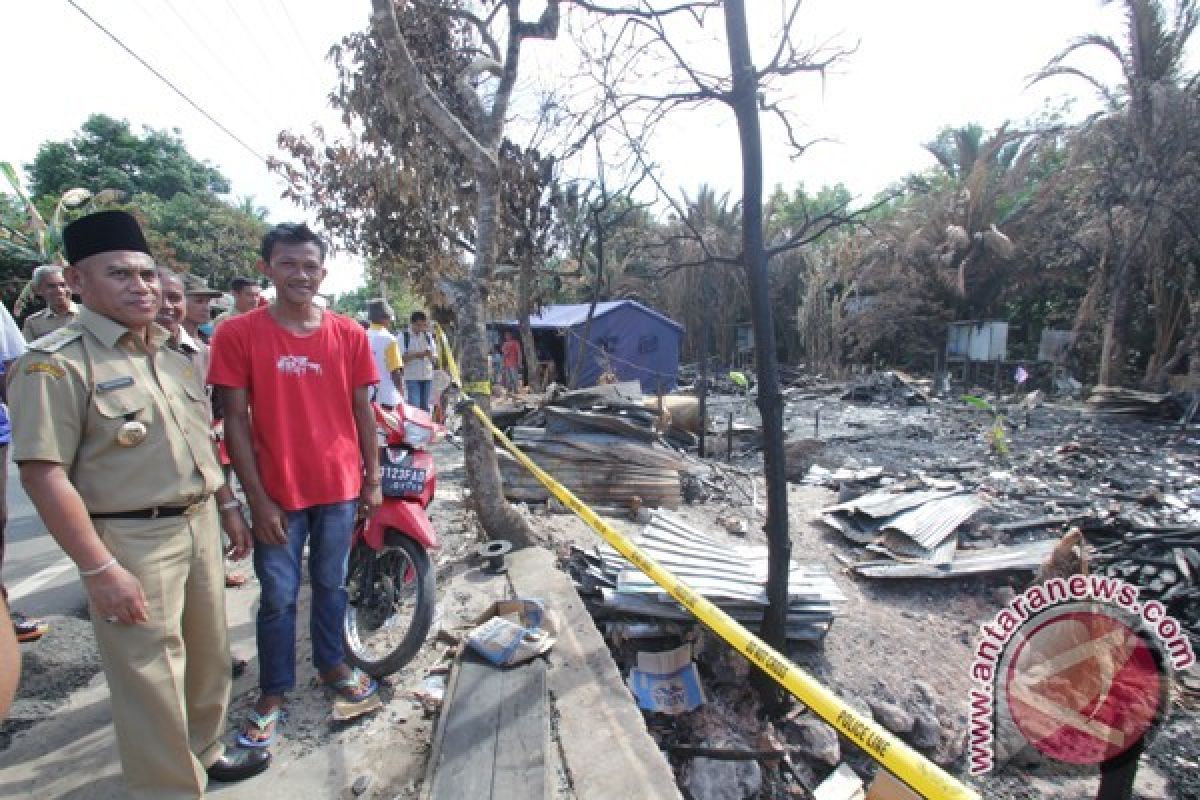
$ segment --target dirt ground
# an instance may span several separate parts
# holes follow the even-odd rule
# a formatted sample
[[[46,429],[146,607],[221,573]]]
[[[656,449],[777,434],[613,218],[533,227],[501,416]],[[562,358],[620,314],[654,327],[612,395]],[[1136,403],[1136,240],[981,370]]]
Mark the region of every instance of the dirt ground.
[[[818,510],[837,501],[836,493],[823,487],[791,485],[788,492],[794,560],[826,564],[846,598],[824,643],[792,652],[795,661],[854,705],[865,710],[869,699],[905,697],[917,682],[924,684],[949,718],[965,724],[969,681],[968,666],[980,626],[1028,576],[984,576],[955,580],[871,581],[846,574],[842,559],[856,556],[855,547],[818,521]],[[314,685],[311,665],[300,671],[301,688],[291,702],[271,781],[218,789],[213,796],[256,798],[293,797],[314,763],[337,777],[322,784],[341,788],[323,797],[413,798],[419,793],[435,721],[418,699],[431,668],[445,662],[447,646],[431,639],[416,660],[384,686],[385,710],[368,719],[342,726],[329,725],[327,697]],[[437,557],[440,627],[460,630],[493,600],[495,589],[472,581],[469,554],[481,539],[477,524],[463,506],[461,451],[443,444],[436,452],[440,472],[438,497],[430,513],[445,545]],[[0,758],[12,739],[30,735],[78,686],[99,680],[89,626],[83,619],[55,619],[55,636],[26,653],[27,673],[12,717],[0,732]],[[1136,798],[1200,798],[1200,713],[1177,704],[1141,761]],[[969,779],[985,797],[1003,800],[1094,797],[1097,779],[1040,764],[1005,767],[984,779]],[[684,506],[678,512],[696,528],[733,543],[764,543],[761,512],[739,496]],[[252,660],[247,675],[236,681],[232,717],[236,721],[255,697],[252,623],[254,583],[231,594],[231,621],[236,655]],[[599,540],[580,520],[539,507],[521,507],[545,545],[565,556],[570,546],[589,547]],[[832,447],[829,463],[869,464],[879,448],[861,441]],[[842,742],[841,754],[865,779],[874,772],[874,764]],[[917,412],[897,414],[878,412],[888,424],[915,425],[921,422]],[[740,537],[726,532],[730,515],[745,519],[748,532]],[[757,455],[749,454],[738,463],[749,471],[760,469]],[[638,531],[635,523],[621,518],[616,523],[629,534]],[[307,658],[308,636],[300,629],[301,658]],[[814,764],[810,768],[819,780],[831,767]],[[964,761],[958,757],[949,769],[964,776]],[[719,696],[708,713],[724,713]],[[766,790],[745,796],[774,797]],[[762,507],[761,479],[755,494]],[[896,439],[906,448],[916,439]],[[688,765],[676,763],[682,779]],[[832,413],[823,424],[838,424]],[[110,796],[84,792],[69,796]],[[749,739],[762,732],[741,731]]]

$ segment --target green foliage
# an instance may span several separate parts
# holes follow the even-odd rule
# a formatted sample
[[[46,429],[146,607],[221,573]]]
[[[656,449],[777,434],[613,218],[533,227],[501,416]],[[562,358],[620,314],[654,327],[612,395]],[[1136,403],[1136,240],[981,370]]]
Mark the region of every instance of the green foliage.
[[[992,405],[982,398],[970,395],[962,395],[960,399],[967,404],[990,413],[995,413],[995,409]]]
[[[43,142],[28,170],[31,194],[35,197],[57,196],[75,187],[112,188],[131,196],[147,193],[168,201],[179,193],[227,193],[231,189],[228,180],[212,165],[197,160],[187,151],[177,129],[170,131],[145,128],[142,137],[130,130],[129,122],[94,113],[84,123],[77,134],[65,141]]]
[[[253,274],[262,238],[268,225],[259,217],[239,208],[235,208],[214,195],[207,193],[178,193],[167,201],[147,192],[133,197],[128,209],[142,217],[147,229],[147,238],[157,262],[180,271],[188,271],[206,277],[214,287],[225,289],[234,276]]]
[[[229,192],[229,182],[214,168],[193,158],[175,133],[147,129],[142,137],[131,132],[128,123],[95,113],[84,123],[79,134],[64,142],[43,142],[32,165],[27,166],[32,192],[26,193],[13,166],[0,161],[0,170],[12,192],[0,194],[0,290],[10,295],[26,283],[34,266],[61,260],[61,228],[81,214],[117,204],[140,219],[156,262],[180,271],[190,271],[208,278],[215,287],[224,288],[234,276],[253,272],[261,239],[267,229],[265,210],[254,205],[253,198],[240,198],[236,207],[216,194]],[[30,293],[27,284],[16,305],[18,311]]]
[[[1007,458],[1010,453],[1007,431],[1004,418],[993,405],[982,398],[971,395],[962,395],[960,399],[969,405],[992,414],[993,418],[992,424],[986,435],[986,439],[994,454],[1001,458]]]
[[[382,296],[386,297],[395,314],[394,327],[398,330],[406,326],[411,312],[425,308],[423,301],[405,281],[395,280],[382,292],[377,284],[371,283],[334,297],[331,306],[336,312],[356,317],[360,314],[366,315],[368,301]]]

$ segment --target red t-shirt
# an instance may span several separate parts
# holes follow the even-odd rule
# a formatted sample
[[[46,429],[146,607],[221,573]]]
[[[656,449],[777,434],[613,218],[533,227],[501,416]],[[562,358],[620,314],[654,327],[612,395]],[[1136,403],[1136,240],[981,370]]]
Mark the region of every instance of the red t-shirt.
[[[519,367],[521,362],[521,346],[519,342],[515,340],[507,340],[502,343],[501,349],[504,367]]]
[[[207,380],[210,385],[248,389],[257,466],[266,493],[288,512],[353,499],[361,492],[362,466],[352,402],[354,388],[378,383],[378,376],[366,334],[356,321],[325,311],[320,328],[309,336],[296,336],[277,323],[266,307],[228,318],[218,328],[211,345],[211,359]]]

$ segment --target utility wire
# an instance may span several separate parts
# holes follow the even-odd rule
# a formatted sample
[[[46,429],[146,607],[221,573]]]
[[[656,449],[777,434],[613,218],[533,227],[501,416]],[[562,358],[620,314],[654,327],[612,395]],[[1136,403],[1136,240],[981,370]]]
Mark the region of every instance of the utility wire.
[[[290,28],[297,42],[307,57],[307,62],[312,69],[312,77],[319,78],[320,70],[316,68],[318,66],[313,54],[313,50],[309,48],[304,38],[297,27],[290,13],[284,0],[277,0],[278,5],[283,13]],[[266,13],[265,6],[262,10]]]
[[[264,74],[277,73],[277,68],[261,45],[259,38],[254,35],[243,19],[236,6],[231,0],[225,0],[225,4],[250,43],[257,52],[263,64]]]
[[[125,44],[122,40],[112,33],[77,4],[76,0],[67,0],[68,3],[97,28],[111,39],[144,67],[176,93],[182,99],[257,159],[267,165],[266,159],[198,104],[161,73]]]
[[[159,4],[165,6],[191,36],[209,55],[214,63],[219,66],[241,93],[242,97],[249,105],[239,101],[238,106],[244,111],[250,112],[247,116],[253,116],[257,122],[267,128],[272,127],[259,111],[263,104],[246,87],[246,83],[243,76],[239,78],[216,50],[214,50],[185,17],[176,8],[174,2],[168,0]],[[141,0],[137,0],[144,14],[150,16],[141,5]]]

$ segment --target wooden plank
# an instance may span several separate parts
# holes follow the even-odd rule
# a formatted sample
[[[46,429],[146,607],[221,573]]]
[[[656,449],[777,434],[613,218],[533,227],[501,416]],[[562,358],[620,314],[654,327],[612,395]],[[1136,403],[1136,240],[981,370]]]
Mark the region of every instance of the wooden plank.
[[[493,670],[478,657],[468,652],[458,663],[454,694],[447,693],[443,707],[446,723],[440,749],[433,755],[434,765],[433,787],[430,793],[431,800],[459,800],[463,798],[489,798],[492,789],[496,746],[496,729],[504,696],[494,691],[495,683],[488,680]]]
[[[431,776],[426,779],[427,800],[459,800],[465,798],[508,800],[544,797],[547,783],[545,773],[547,728],[545,662],[540,659],[515,668],[498,668],[469,651],[459,661],[450,680],[430,762]]]
[[[500,713],[497,734],[494,777],[491,796],[492,800],[539,800],[547,795],[546,764],[545,752],[548,735],[546,707],[546,662],[539,658],[522,666],[502,670],[505,682],[499,693],[505,700]]]

